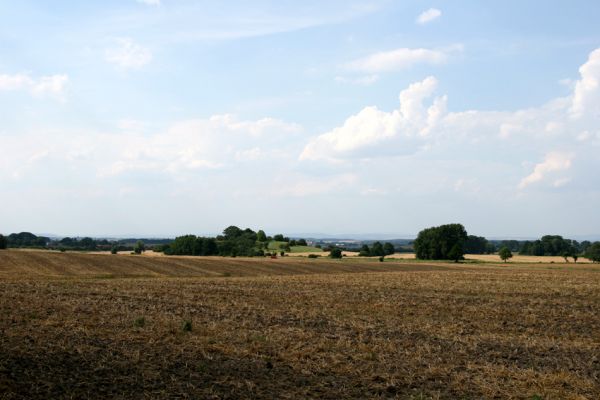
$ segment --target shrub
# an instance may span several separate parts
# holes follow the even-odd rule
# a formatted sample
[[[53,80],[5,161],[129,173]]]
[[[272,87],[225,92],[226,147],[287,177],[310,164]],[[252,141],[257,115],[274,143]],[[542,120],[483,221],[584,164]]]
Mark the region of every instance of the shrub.
[[[192,321],[190,320],[185,320],[182,326],[182,330],[185,332],[191,332],[192,330]]]
[[[330,257],[336,259],[341,259],[342,257],[342,253],[341,249],[337,248],[332,248],[330,252]]]
[[[309,253],[308,258],[314,258],[312,259],[320,257],[319,255],[315,254],[310,254]]]
[[[384,258],[386,258],[384,256],[380,256],[379,258],[379,262],[384,262]]]
[[[134,248],[135,255],[136,254],[140,254],[145,251],[145,244],[140,240],[138,240]]]
[[[144,317],[140,317],[135,319],[133,324],[135,328],[136,327],[140,328],[145,326],[145,319]]]
[[[5,237],[1,234],[0,235],[0,249],[6,249],[7,247],[7,241]]]

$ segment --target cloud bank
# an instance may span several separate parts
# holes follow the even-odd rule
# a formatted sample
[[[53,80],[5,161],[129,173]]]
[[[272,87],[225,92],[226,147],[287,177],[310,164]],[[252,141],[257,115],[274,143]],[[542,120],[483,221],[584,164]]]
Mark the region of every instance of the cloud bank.
[[[543,157],[543,161],[526,159],[524,163],[533,163],[533,170],[514,185],[523,190],[541,184],[557,187],[564,185],[571,180],[567,174],[578,161],[578,152],[584,153],[592,146],[597,146],[600,135],[600,48],[590,53],[588,60],[579,68],[580,78],[575,82],[573,92],[568,96],[553,99],[540,106],[510,112],[473,110],[450,112],[447,108],[448,99],[446,95],[434,95],[439,82],[433,75],[410,85],[399,94],[399,108],[388,112],[370,106],[347,118],[341,125],[311,139],[298,157],[305,162],[323,160],[336,163],[353,160],[414,155],[426,149],[436,148],[449,152],[459,147],[466,151],[475,151],[482,155],[512,146],[530,150],[530,157]],[[385,68],[386,62],[366,62],[358,64],[368,69]],[[386,61],[387,57],[375,57],[371,60]]]

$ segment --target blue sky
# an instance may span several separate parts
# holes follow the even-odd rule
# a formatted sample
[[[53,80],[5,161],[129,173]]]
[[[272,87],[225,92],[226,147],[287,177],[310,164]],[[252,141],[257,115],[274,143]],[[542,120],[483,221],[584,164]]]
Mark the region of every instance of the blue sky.
[[[169,236],[189,233],[214,234],[231,224],[265,229],[269,233],[378,233],[407,237],[428,226],[461,221],[470,233],[492,237],[531,237],[549,233],[577,236],[600,234],[600,156],[600,4],[588,1],[500,2],[452,1],[243,1],[128,0],[93,2],[0,1],[0,232],[29,231],[71,235],[124,235]]]

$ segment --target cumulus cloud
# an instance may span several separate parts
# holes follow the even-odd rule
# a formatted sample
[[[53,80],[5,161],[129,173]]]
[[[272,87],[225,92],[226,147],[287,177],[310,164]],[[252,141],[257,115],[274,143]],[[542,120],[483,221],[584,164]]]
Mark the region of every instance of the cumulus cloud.
[[[456,46],[451,48],[439,50],[423,48],[401,48],[389,51],[384,51],[375,53],[363,58],[352,61],[345,66],[348,70],[370,73],[376,73],[394,71],[405,69],[413,66],[417,64],[441,64],[446,62],[448,58],[448,54],[453,51],[460,48]]]
[[[575,155],[590,154],[591,148],[600,145],[600,49],[593,51],[580,69],[580,78],[573,80],[573,91],[570,95],[553,99],[539,106],[513,111],[491,111],[469,110],[448,112],[446,95],[435,95],[438,84],[437,78],[431,76],[410,85],[399,94],[399,108],[389,111],[383,111],[374,106],[366,107],[348,118],[337,127],[309,139],[299,157],[303,161],[325,160],[332,163],[423,154],[428,150],[434,150],[442,157],[451,157],[455,154],[461,154],[461,158],[474,157],[481,163],[498,158],[499,152],[504,151],[515,164],[515,157],[520,157],[521,161],[533,165],[533,170],[524,178],[518,168],[511,167],[513,178],[513,187],[523,189],[534,184],[540,184],[546,187],[562,187],[574,177],[565,175],[570,168]],[[591,162],[595,166],[597,161],[587,160],[588,170]],[[584,170],[572,171],[574,176]]]
[[[150,50],[136,43],[130,38],[119,38],[115,40],[115,46],[105,50],[105,57],[106,61],[115,65],[123,69],[139,69],[151,62],[153,56]]]
[[[430,8],[419,15],[416,20],[417,23],[422,25],[433,21],[439,18],[442,14],[442,12],[438,9],[434,8]]]
[[[4,74],[0,76],[0,91],[12,91],[25,90],[30,92],[33,97],[53,97],[59,100],[64,100],[64,93],[69,81],[68,75],[64,74],[45,76],[36,79],[27,74],[20,74],[10,75]]]
[[[565,171],[570,169],[572,164],[573,154],[557,152],[551,152],[546,155],[544,161],[535,165],[532,173],[521,180],[518,188],[523,189],[532,184],[541,182],[552,177],[554,173]],[[554,179],[552,183],[556,188],[564,185],[569,181],[570,178],[560,177]]]
[[[412,152],[422,143],[420,139],[427,136],[445,113],[446,105],[446,97],[436,97],[428,107],[424,105],[424,101],[431,97],[438,84],[437,78],[428,77],[422,81],[414,83],[400,93],[400,108],[389,113],[382,111],[373,106],[367,107],[355,115],[347,119],[343,125],[313,139],[309,142],[300,156],[301,160],[312,160],[322,158],[331,160],[351,156],[368,155],[368,150],[386,141],[386,148],[389,152],[396,153]],[[394,138],[400,138],[401,142],[388,143]],[[380,146],[377,151],[383,151]]]
[[[600,117],[600,49],[597,49],[590,54],[587,62],[581,66],[579,70],[581,77],[575,84],[572,106],[570,110],[571,114],[574,118],[580,118],[585,114],[592,114],[596,117]]]

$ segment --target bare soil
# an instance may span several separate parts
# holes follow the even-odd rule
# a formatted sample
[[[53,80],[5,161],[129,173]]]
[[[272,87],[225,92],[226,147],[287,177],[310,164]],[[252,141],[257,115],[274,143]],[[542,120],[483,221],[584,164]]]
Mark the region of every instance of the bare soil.
[[[0,399],[94,398],[139,399],[145,398],[272,399],[324,398],[475,399],[600,399],[600,267],[592,265],[469,265],[408,263],[404,261],[384,263],[353,260],[253,259],[113,256],[84,254],[4,251],[0,253]]]

